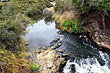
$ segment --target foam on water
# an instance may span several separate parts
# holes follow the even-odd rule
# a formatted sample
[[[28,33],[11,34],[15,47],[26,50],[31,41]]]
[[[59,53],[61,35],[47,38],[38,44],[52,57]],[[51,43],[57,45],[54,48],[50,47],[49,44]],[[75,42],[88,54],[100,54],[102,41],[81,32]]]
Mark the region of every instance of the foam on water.
[[[63,70],[64,73],[71,73],[71,65],[74,64],[75,66],[76,73],[110,73],[110,69],[108,68],[110,68],[109,61],[109,55],[106,53],[102,53],[104,52],[99,51],[100,55],[100,58],[106,63],[102,66],[101,66],[97,59],[95,57],[84,59],[76,59],[72,62],[69,61],[71,60],[68,60],[66,65]]]

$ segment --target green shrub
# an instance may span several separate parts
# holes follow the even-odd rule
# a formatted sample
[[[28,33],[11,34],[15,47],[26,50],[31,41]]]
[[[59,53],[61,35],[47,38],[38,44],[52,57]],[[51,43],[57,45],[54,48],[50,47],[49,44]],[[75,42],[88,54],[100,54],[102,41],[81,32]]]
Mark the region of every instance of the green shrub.
[[[81,17],[79,20],[74,18],[66,18],[68,19],[63,19],[63,22],[62,20],[60,21],[61,25],[60,26],[62,31],[66,31],[70,33],[75,32],[80,32],[81,28]]]
[[[70,0],[72,5],[76,7],[76,8],[80,8],[83,13],[84,13],[92,9],[105,10],[110,10],[110,0]]]
[[[55,11],[57,11],[62,14],[64,13],[62,12],[68,11],[73,9],[73,8],[69,0],[55,0],[56,3],[54,7]]]
[[[64,8],[65,4],[64,6],[64,1],[60,0],[56,0],[56,3],[54,9],[55,7],[55,11],[57,11],[61,13],[65,11],[67,9]]]
[[[39,63],[35,63],[31,62],[29,64],[32,71],[34,71],[39,70],[37,69],[41,66],[37,64]]]

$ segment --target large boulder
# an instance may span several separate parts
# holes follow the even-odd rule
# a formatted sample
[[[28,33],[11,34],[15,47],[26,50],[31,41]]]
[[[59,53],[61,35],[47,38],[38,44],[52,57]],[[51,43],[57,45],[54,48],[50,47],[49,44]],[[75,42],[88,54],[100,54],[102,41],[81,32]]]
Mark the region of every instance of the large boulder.
[[[45,8],[43,11],[44,16],[49,17],[51,17],[52,16],[54,12],[54,8],[52,7],[50,8]]]

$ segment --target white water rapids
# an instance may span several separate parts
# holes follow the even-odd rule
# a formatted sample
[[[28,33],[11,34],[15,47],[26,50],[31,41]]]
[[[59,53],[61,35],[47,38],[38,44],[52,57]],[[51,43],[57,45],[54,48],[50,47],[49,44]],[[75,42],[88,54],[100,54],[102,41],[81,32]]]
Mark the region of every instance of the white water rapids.
[[[109,70],[110,66],[109,63],[110,65],[109,60],[109,55],[106,53],[102,53],[104,52],[99,51],[100,56],[105,63],[103,66],[101,66],[97,59],[95,57],[84,59],[77,60],[76,58],[72,63],[69,59],[66,64],[66,65],[63,70],[64,73],[71,73],[71,65],[75,65],[75,73],[110,73],[110,68]]]

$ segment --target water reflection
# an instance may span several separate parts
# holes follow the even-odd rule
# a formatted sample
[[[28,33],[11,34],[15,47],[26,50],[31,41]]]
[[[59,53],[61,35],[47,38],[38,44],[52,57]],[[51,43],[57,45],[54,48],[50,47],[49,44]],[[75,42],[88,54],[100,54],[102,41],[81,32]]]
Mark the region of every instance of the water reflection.
[[[37,47],[41,47],[50,46],[50,41],[51,43],[54,39],[58,38],[62,38],[64,36],[59,34],[58,33],[59,29],[55,28],[59,25],[56,25],[54,21],[51,19],[46,18],[42,17],[41,16],[40,20],[34,17],[33,18],[33,19],[37,19],[36,22],[37,23],[31,24],[25,29],[30,31],[24,35],[26,36],[24,36],[29,44],[27,47],[29,48],[27,49],[35,49]]]

